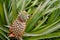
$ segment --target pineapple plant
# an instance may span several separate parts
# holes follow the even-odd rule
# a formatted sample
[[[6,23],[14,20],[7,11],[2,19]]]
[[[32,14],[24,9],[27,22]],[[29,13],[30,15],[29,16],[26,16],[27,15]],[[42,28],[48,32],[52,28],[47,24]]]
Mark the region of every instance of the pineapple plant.
[[[60,0],[0,0],[0,40],[14,40],[10,38],[9,35],[12,31],[12,33],[11,37],[14,36],[12,37],[16,37],[17,40],[60,40],[59,36],[60,38],[60,2],[59,4]],[[23,27],[22,31],[18,31],[21,30],[21,27]],[[14,25],[14,29],[13,30],[12,25]],[[26,11],[27,14],[25,14]],[[17,25],[18,22],[19,25]],[[28,18],[29,16],[29,20]],[[15,38],[13,39],[15,40]],[[16,35],[13,35],[14,34]],[[23,35],[20,35],[21,34]],[[20,38],[22,39],[19,39]]]

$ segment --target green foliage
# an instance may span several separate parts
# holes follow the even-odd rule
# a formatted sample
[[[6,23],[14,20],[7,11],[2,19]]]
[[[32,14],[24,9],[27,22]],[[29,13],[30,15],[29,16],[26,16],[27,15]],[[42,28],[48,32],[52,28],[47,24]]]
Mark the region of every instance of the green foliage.
[[[49,38],[47,39],[51,38],[55,38],[55,37],[58,39],[53,39],[55,40],[59,40],[59,38],[56,37],[60,37],[60,30],[57,29],[60,29],[60,0],[40,0],[42,1],[38,0],[3,0],[5,1],[1,0],[0,1],[0,39],[5,40],[10,40],[10,39],[7,34],[9,33],[9,28],[8,27],[16,18],[18,14],[18,12],[24,11],[25,10],[29,15],[30,13],[30,17],[27,22],[27,26],[25,32],[23,36],[23,40],[35,40],[44,39]]]

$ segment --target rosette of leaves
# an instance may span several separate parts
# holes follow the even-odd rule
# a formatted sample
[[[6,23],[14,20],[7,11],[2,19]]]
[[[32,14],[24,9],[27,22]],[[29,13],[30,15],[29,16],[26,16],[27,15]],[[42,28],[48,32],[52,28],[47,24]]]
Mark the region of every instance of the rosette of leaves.
[[[7,34],[9,34],[9,26],[16,18],[18,14],[18,11],[24,11],[25,10],[27,13],[30,14],[30,17],[29,20],[26,22],[27,24],[26,24],[27,26],[26,26],[26,29],[24,35],[23,35],[23,40],[39,40],[40,39],[41,40],[41,39],[49,39],[52,38],[52,40],[54,39],[54,40],[60,40],[60,38],[57,38],[60,37],[60,3],[59,2],[60,2],[60,0],[0,0],[0,38],[1,40],[10,40],[10,39]],[[56,39],[55,38],[56,38]]]

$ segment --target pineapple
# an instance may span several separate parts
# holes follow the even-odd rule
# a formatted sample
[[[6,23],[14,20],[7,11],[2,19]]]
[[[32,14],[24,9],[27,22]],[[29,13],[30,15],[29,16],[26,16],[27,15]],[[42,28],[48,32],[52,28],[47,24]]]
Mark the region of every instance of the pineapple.
[[[24,32],[26,28],[26,22],[29,17],[29,15],[24,11],[20,13],[19,13],[16,19],[15,21],[14,19],[14,21],[11,25],[9,29],[11,33],[9,34],[11,34],[10,37],[14,37],[14,36],[18,38],[22,38]]]

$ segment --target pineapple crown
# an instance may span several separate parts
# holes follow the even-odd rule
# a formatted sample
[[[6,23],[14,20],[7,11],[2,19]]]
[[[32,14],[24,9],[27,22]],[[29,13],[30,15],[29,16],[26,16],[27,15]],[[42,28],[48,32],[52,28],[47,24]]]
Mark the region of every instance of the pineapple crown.
[[[29,19],[29,15],[26,11],[22,11],[18,13],[20,14],[18,16],[21,20],[26,21]]]

